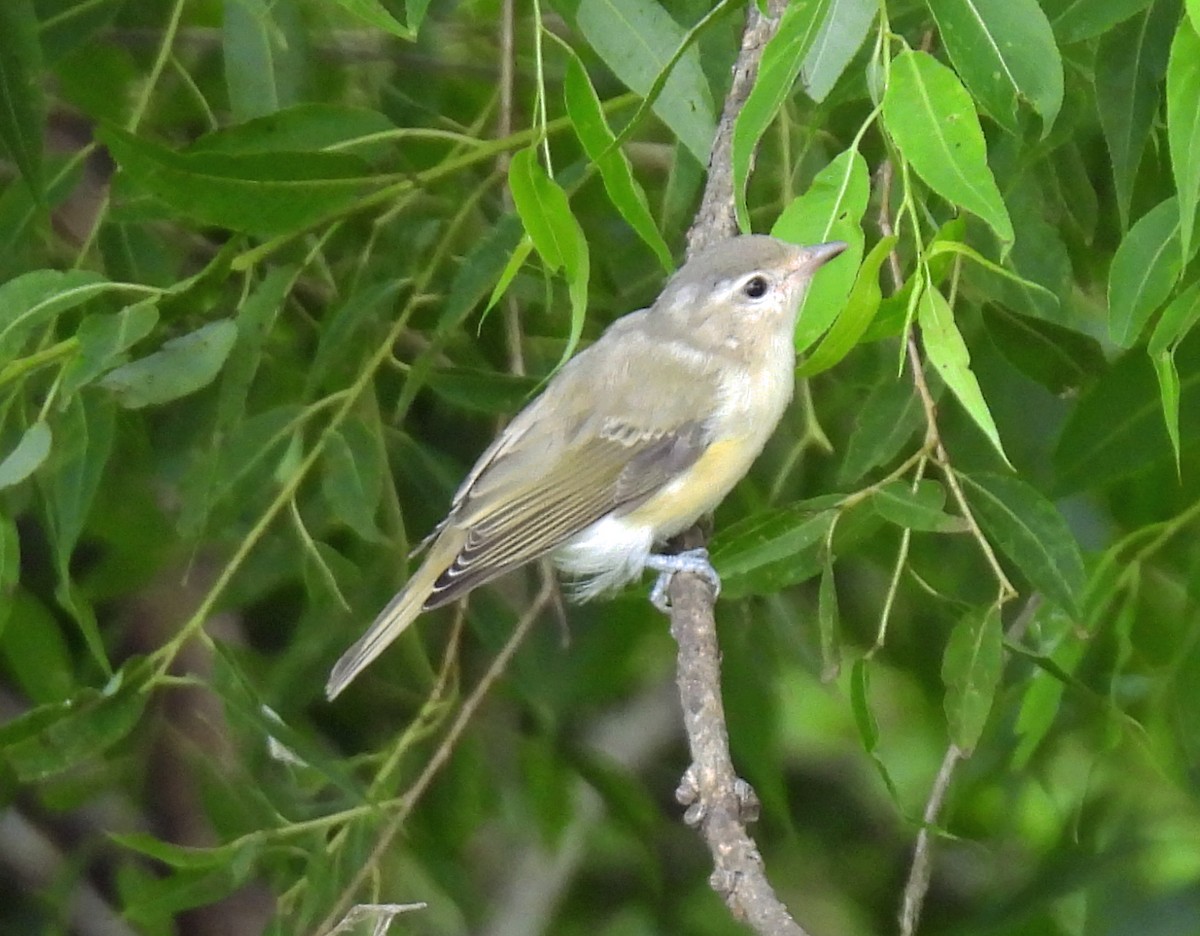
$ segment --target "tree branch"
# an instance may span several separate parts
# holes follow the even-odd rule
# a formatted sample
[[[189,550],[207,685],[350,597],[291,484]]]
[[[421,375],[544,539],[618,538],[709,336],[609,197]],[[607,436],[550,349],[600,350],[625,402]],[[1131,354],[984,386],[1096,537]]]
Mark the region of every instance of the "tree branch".
[[[757,817],[758,801],[750,785],[736,775],[731,759],[720,685],[720,650],[717,642],[713,593],[702,578],[687,573],[674,576],[669,591],[671,603],[671,632],[678,645],[677,681],[692,761],[677,791],[677,799],[686,806],[685,821],[699,828],[712,854],[715,867],[709,881],[736,917],[764,936],[807,936],[775,894],[766,878],[762,857],[744,825]],[[764,47],[777,28],[787,0],[770,0],[766,16],[751,1],[741,48],[711,152],[707,183],[700,208],[687,237],[689,255],[736,232],[731,158],[733,125],[753,86]],[[698,526],[680,537],[684,549],[702,546],[707,538]]]

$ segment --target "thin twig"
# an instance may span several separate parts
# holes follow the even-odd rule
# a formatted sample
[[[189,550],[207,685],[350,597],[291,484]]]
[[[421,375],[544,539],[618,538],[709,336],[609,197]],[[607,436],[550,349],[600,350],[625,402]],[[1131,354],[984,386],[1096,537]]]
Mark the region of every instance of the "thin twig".
[[[930,881],[932,852],[932,830],[936,825],[956,766],[965,755],[953,742],[947,749],[924,810],[922,827],[919,831],[908,878],[905,889],[899,923],[901,936],[912,936],[916,929]]]
[[[416,805],[447,761],[491,688],[506,670],[513,656],[554,594],[554,585],[547,580],[518,622],[512,634],[493,660],[475,688],[465,701],[441,742],[425,764],[421,773],[401,798],[401,804],[378,834],[374,847],[350,882],[344,889],[327,916],[315,929],[316,934],[329,934],[359,891],[375,872]]]
[[[724,898],[734,917],[747,923],[756,933],[772,936],[806,936],[805,931],[794,921],[767,881],[760,852],[745,828],[756,816],[758,803],[752,789],[735,773],[730,753],[720,685],[720,654],[716,632],[713,592],[697,575],[675,575],[669,591],[671,603],[671,632],[678,644],[677,678],[692,761],[677,791],[677,797],[687,808],[684,820],[700,829],[715,862],[710,884]],[[689,255],[736,232],[732,174],[732,136],[734,123],[753,86],[764,46],[777,28],[787,0],[771,0],[764,16],[755,3],[749,4],[742,44],[711,152],[706,188],[700,208],[687,237]],[[706,535],[696,526],[681,538],[686,549],[704,544]]]

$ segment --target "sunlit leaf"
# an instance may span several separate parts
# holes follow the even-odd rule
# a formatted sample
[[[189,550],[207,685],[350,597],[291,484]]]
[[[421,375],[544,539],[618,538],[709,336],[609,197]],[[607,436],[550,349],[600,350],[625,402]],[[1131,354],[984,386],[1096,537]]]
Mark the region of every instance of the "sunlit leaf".
[[[784,11],[777,30],[764,48],[756,80],[749,96],[738,114],[733,133],[732,152],[732,170],[735,205],[739,226],[743,232],[749,232],[749,217],[745,202],[745,192],[754,153],[760,138],[770,125],[793,86],[808,52],[821,28],[829,0],[793,0]]]
[[[993,418],[974,374],[971,370],[968,349],[955,323],[953,312],[946,300],[936,288],[928,287],[923,291],[919,304],[918,319],[921,327],[923,346],[930,361],[971,418],[985,434],[1002,459],[1008,461]]]
[[[883,99],[883,109],[886,126],[901,152],[917,173],[939,195],[977,215],[991,227],[1003,243],[1010,243],[1014,237],[1011,221],[987,161],[985,142],[972,99],[951,70],[926,53],[918,51],[904,51],[891,63],[891,77]]]
[[[1193,228],[1197,205],[1200,200],[1200,36],[1186,17],[1180,23],[1171,51],[1166,77],[1167,118],[1168,138],[1178,197],[1180,221],[1180,239],[1183,256],[1191,256]]]
[[[863,235],[860,224],[870,193],[870,181],[865,159],[853,149],[841,153],[819,172],[806,192],[787,205],[771,229],[772,235],[797,244],[812,245],[839,239],[848,244],[847,249],[818,272],[809,287],[798,313],[795,341],[798,353],[806,350],[826,331],[844,306],[855,278],[863,248]]]

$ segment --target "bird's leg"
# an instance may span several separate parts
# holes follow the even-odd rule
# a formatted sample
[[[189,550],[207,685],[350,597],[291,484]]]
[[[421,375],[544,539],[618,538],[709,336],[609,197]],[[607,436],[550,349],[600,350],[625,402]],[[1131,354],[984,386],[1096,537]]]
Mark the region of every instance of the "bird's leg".
[[[694,548],[675,554],[652,554],[647,558],[646,567],[659,573],[649,597],[654,607],[664,614],[669,612],[670,604],[667,591],[675,574],[682,572],[692,573],[700,576],[713,588],[714,598],[719,595],[721,588],[720,578],[710,562],[706,548]]]

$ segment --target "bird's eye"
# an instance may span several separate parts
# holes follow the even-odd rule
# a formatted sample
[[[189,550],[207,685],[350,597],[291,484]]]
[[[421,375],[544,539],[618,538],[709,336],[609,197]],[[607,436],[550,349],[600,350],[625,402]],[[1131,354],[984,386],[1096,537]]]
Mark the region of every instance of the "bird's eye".
[[[765,277],[759,275],[755,275],[746,282],[743,287],[743,292],[749,299],[758,299],[763,297],[768,290],[768,282]]]

